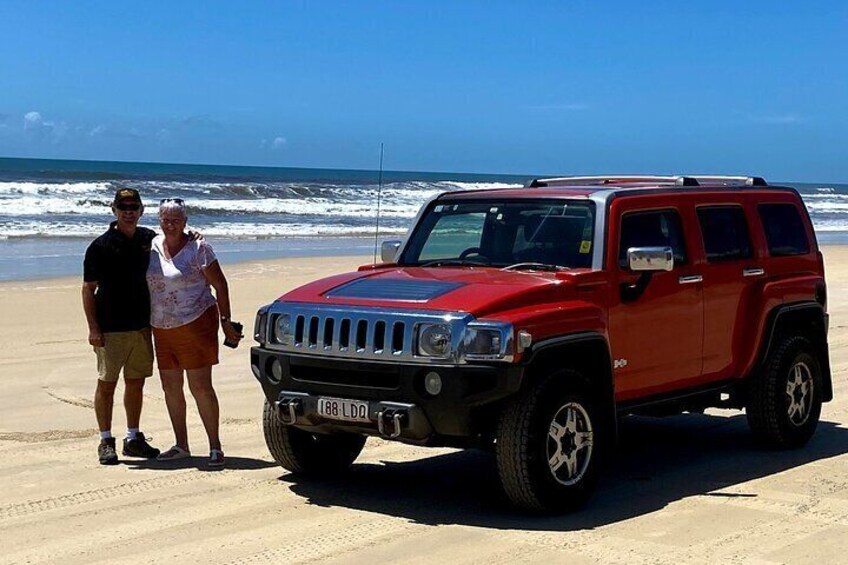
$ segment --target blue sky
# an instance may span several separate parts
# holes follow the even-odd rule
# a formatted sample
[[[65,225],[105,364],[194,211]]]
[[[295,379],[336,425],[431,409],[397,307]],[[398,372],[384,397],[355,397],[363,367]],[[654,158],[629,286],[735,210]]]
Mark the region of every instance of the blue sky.
[[[459,1],[139,2],[54,2],[8,0],[0,4],[0,156],[376,169],[380,142],[385,142],[387,169],[505,173],[688,172],[750,173],[783,180],[848,182],[848,2],[649,2],[554,1],[548,2]]]

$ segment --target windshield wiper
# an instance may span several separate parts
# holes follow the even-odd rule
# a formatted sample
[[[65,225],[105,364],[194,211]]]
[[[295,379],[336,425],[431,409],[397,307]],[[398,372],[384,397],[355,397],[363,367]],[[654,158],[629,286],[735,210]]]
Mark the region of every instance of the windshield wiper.
[[[569,267],[562,266],[558,265],[535,262],[521,262],[523,263],[518,263],[502,268],[503,271],[520,270],[550,271],[556,271],[569,270]]]
[[[439,259],[420,264],[419,267],[453,266],[487,266],[487,264],[479,261],[464,259]]]

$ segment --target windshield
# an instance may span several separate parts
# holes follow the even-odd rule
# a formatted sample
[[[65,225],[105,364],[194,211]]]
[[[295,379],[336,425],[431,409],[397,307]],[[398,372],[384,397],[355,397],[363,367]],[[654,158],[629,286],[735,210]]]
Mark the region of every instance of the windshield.
[[[448,203],[437,201],[428,209],[416,228],[399,263],[408,266],[477,265],[518,268],[523,265],[540,267],[591,268],[594,224],[594,203],[587,201],[529,200],[483,201]]]

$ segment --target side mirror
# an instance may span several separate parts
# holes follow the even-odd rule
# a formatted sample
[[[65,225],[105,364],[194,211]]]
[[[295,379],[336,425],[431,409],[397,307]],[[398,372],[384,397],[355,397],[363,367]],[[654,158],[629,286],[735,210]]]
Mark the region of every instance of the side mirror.
[[[627,250],[628,263],[630,270],[635,271],[647,272],[662,271],[671,271],[674,266],[674,262],[673,251],[671,247],[632,247]]]
[[[391,240],[382,242],[381,247],[381,258],[382,262],[387,263],[394,262],[396,255],[400,248],[401,244],[401,240]]]

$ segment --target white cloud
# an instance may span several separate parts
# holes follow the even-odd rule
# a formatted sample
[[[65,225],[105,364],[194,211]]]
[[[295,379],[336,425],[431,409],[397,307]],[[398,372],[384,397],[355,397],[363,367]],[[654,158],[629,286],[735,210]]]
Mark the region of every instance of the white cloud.
[[[283,146],[287,143],[286,139],[282,137],[276,137],[273,141],[273,147],[275,148],[279,148]]]
[[[96,127],[92,128],[90,132],[89,131],[89,136],[96,136],[102,134],[106,131],[106,127],[102,125],[97,125]]]
[[[41,141],[46,140],[52,143],[57,143],[62,140],[70,129],[67,123],[50,121],[44,119],[40,112],[36,111],[30,111],[24,115],[24,133],[28,138]]]
[[[24,130],[36,130],[42,128],[53,128],[53,122],[45,122],[41,114],[36,111],[31,111],[24,115]]]

